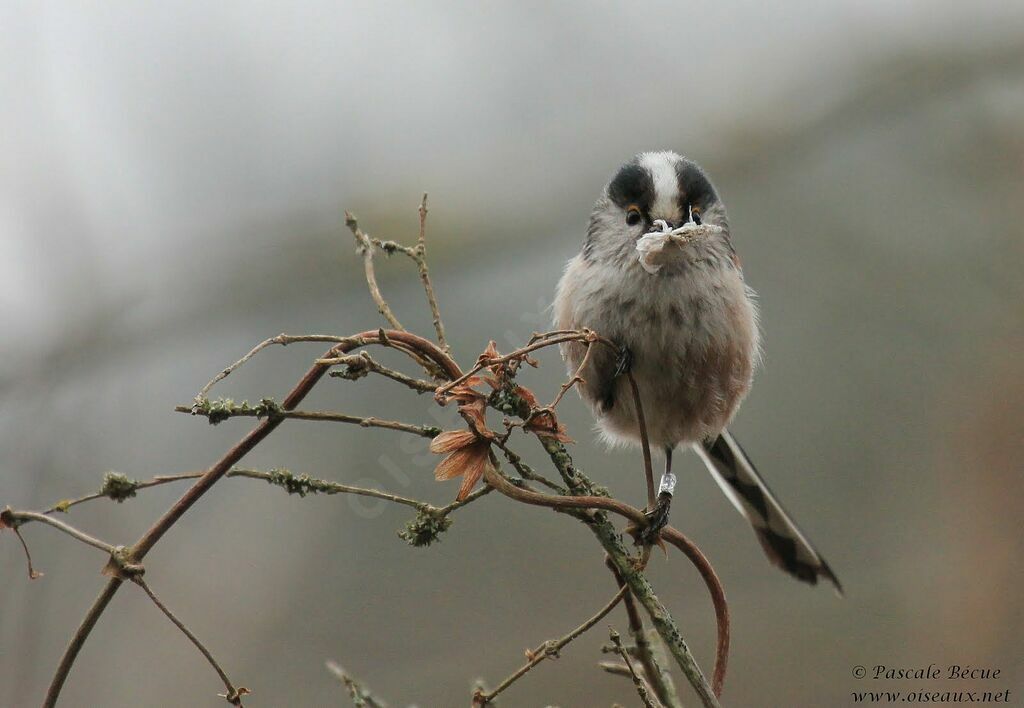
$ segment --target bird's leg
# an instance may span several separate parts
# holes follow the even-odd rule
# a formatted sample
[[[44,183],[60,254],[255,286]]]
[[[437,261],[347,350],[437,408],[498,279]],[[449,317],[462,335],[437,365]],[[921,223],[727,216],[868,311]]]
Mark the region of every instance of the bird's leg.
[[[670,446],[665,446],[665,453],[666,460],[665,469],[660,481],[658,498],[654,508],[646,511],[647,525],[640,533],[640,540],[643,545],[650,545],[657,540],[661,530],[668,523],[672,498],[676,484],[676,477],[671,471],[672,453],[674,449]]]
[[[627,345],[620,345],[615,362],[615,367],[614,378],[617,378],[627,373],[631,370],[633,362],[633,356],[631,351]]]

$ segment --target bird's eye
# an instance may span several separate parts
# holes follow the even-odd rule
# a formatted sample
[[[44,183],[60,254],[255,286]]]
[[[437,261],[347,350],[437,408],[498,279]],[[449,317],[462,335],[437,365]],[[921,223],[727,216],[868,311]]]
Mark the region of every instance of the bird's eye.
[[[702,224],[702,220],[701,219],[699,210],[691,208],[690,212],[691,220],[698,226]]]
[[[639,224],[642,219],[642,215],[640,211],[637,207],[631,207],[627,210],[626,219],[626,223],[631,226]]]

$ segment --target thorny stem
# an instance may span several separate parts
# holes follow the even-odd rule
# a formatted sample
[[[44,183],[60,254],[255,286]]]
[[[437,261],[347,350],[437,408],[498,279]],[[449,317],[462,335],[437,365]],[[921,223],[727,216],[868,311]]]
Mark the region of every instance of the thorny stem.
[[[639,676],[634,667],[631,659],[628,653],[622,645],[621,638],[617,631],[612,628],[610,630],[610,638],[617,652],[624,661],[638,693],[646,708],[658,708],[652,699],[643,679]]]
[[[143,590],[158,609],[191,641],[207,660],[216,672],[226,687],[226,694],[220,694],[228,702],[234,705],[241,706],[241,697],[251,692],[247,688],[243,687],[236,688],[232,683],[229,678],[210,652],[203,644],[160,600],[145,581],[141,575],[136,575],[130,579]]]
[[[473,697],[473,706],[486,706],[497,696],[531,670],[545,659],[558,656],[558,652],[572,641],[587,631],[614,609],[626,593],[627,589],[623,586],[598,612],[580,625],[559,639],[546,641],[533,650],[527,652],[528,660],[523,666],[504,680],[495,688],[488,692],[478,691]]]
[[[224,418],[243,417],[294,419],[355,424],[367,428],[381,428],[411,433],[423,437],[434,438],[442,431],[434,426],[422,426],[372,417],[362,417],[331,411],[301,411],[295,410],[265,411],[254,408],[239,406],[219,408],[215,413],[207,412],[198,407],[178,405],[174,408],[175,412],[187,413],[193,415],[205,416],[209,418],[220,417]]]

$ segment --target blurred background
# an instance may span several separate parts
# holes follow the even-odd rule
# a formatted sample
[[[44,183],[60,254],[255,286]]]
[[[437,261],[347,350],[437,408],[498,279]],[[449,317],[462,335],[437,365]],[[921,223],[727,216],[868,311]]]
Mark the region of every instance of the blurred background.
[[[695,459],[688,456],[672,520],[702,546],[725,582],[735,623],[726,706],[846,706],[854,689],[1011,690],[1024,691],[1023,378],[1024,4],[845,1],[820,3],[424,3],[3,3],[0,14],[0,504],[34,509],[97,489],[107,469],[140,478],[206,467],[250,428],[250,420],[212,426],[173,411],[228,362],[277,332],[346,334],[379,325],[341,211],[351,208],[371,235],[412,241],[420,193],[430,191],[429,239],[435,284],[457,358],[468,365],[492,338],[506,351],[548,325],[550,295],[565,261],[578,250],[592,202],[617,166],[639,150],[673,148],[704,164],[727,204],[748,280],[761,293],[766,361],[734,428],[774,488],[844,581],[847,599],[796,583],[767,564],[753,536]],[[523,661],[522,650],[570,630],[614,591],[595,540],[574,520],[491,496],[460,512],[440,544],[417,550],[395,536],[409,510],[343,497],[293,498],[257,482],[225,479],[146,558],[150,586],[200,635],[256,706],[346,704],[323,660],[335,659],[395,706],[465,706],[475,677],[494,685]],[[101,586],[101,556],[38,524],[23,529],[44,578],[30,582],[14,535],[0,536],[0,706],[38,705],[66,642]],[[125,587],[100,622],[69,679],[63,703],[70,706],[216,706],[221,686],[199,655],[140,593]],[[446,503],[457,487],[432,481],[434,458],[419,439],[334,425],[287,423],[244,461]],[[606,633],[595,630],[507,692],[503,706],[637,704],[630,682],[595,669]],[[453,414],[384,381],[330,379],[308,405],[445,425]],[[655,555],[650,575],[707,670],[715,647],[712,609],[695,571]],[[580,467],[627,500],[644,499],[638,454],[600,449],[583,405],[573,396],[562,405]],[[112,542],[131,543],[185,488],[167,485],[120,505],[103,499],[74,509],[69,521]],[[322,345],[268,351],[214,391],[237,399],[284,395]],[[850,667],[931,663],[1001,668],[998,681],[857,682]],[[382,287],[407,326],[429,335],[430,323],[411,264],[398,259],[378,265]],[[526,381],[546,398],[561,380],[563,368],[552,352]],[[518,445],[540,464],[535,445]]]

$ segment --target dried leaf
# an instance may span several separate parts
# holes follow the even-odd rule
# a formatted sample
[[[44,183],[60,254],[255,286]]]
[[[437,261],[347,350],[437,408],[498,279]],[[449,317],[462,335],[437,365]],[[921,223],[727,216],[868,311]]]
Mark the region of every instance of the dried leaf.
[[[536,397],[532,392],[532,391],[522,386],[516,386],[515,390],[515,394],[523,400],[530,409],[538,408],[539,403]]]
[[[495,341],[491,340],[486,348],[478,358],[478,364],[483,364],[487,362],[500,357],[501,356],[497,349]]]
[[[457,500],[463,501],[483,475],[485,470],[490,463],[490,443],[486,440],[479,439],[476,443],[459,449],[451,453],[438,464],[435,470],[435,478],[442,481],[462,476],[463,480],[458,493]]]
[[[542,438],[554,440],[564,443],[570,443],[574,442],[568,435],[567,431],[564,425],[560,424],[552,413],[548,411],[544,411],[533,418],[523,427],[535,433]]]
[[[457,496],[457,501],[463,501],[471,492],[477,483],[482,477],[485,470],[491,465],[490,458],[490,446],[489,442],[484,441],[465,474]]]
[[[486,416],[487,400],[482,397],[471,402],[460,404],[459,411],[475,431],[481,435],[488,436],[493,434],[486,425]]]
[[[475,459],[482,454],[486,455],[487,449],[489,445],[488,441],[478,440],[474,443],[454,451],[441,460],[435,468],[435,479],[442,481],[461,476],[475,464]]]
[[[470,430],[463,429],[443,432],[432,440],[429,446],[430,451],[437,454],[443,454],[452,452],[458,449],[472,444],[478,437]]]

